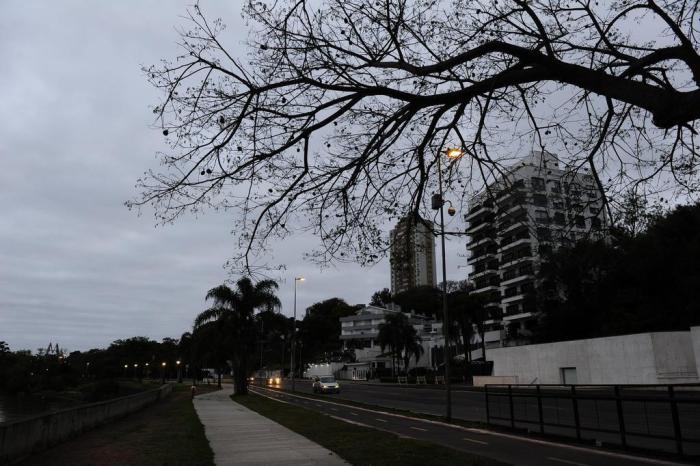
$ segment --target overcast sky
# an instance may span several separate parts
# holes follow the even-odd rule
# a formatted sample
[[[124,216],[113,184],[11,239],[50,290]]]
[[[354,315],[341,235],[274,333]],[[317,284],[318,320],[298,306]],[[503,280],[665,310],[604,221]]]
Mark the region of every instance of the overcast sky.
[[[197,218],[187,217],[170,226],[157,228],[149,211],[139,217],[122,205],[135,196],[134,182],[147,168],[156,167],[155,151],[166,149],[160,131],[151,127],[153,116],[149,109],[160,98],[141,73],[140,64],[150,64],[178,53],[176,27],[185,24],[182,16],[191,1],[41,1],[5,0],[0,18],[0,210],[0,339],[8,342],[12,350],[45,347],[51,341],[73,351],[106,346],[114,339],[142,335],[157,339],[189,331],[194,315],[205,308],[205,291],[229,278],[223,264],[233,251],[232,222],[225,212],[211,212]],[[351,303],[366,303],[374,290],[389,286],[388,260],[368,269],[346,264],[324,271],[302,260],[302,253],[314,247],[314,238],[298,236],[275,251],[275,259],[288,265],[279,294],[286,314],[292,315],[293,276],[304,275],[308,280],[298,288],[298,310],[322,299],[338,296]],[[222,17],[229,26],[226,39],[233,52],[244,55],[246,33],[238,2],[204,1],[201,6],[209,15]],[[448,247],[448,279],[466,278],[464,240],[452,240]]]

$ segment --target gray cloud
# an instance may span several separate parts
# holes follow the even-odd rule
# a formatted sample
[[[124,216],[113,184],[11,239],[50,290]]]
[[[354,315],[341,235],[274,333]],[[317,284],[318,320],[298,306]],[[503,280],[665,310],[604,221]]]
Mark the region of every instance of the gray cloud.
[[[134,182],[144,170],[156,166],[155,152],[166,149],[159,131],[150,128],[152,116],[147,106],[157,103],[158,93],[148,85],[139,67],[178,54],[176,27],[185,23],[181,17],[189,2],[26,2],[18,0],[4,3],[0,24],[0,60],[4,64],[0,79],[0,263],[0,340],[7,340],[13,349],[34,349],[54,341],[72,350],[104,346],[113,340],[141,334],[158,339],[167,336],[176,337],[190,328],[195,313],[205,308],[204,293],[228,277],[222,266],[234,249],[231,218],[224,212],[210,212],[196,218],[187,217],[170,226],[156,228],[148,210],[140,217],[123,207],[123,201],[135,197]],[[302,261],[302,253],[316,245],[313,237],[299,235],[274,249],[275,260],[287,264],[280,291],[285,313],[291,314],[293,277],[300,274],[309,278],[298,290],[298,311],[319,300],[339,296],[351,303],[367,302],[372,292],[389,284],[387,260],[368,270],[351,264],[323,270]],[[228,41],[242,54],[245,48],[236,46],[246,37],[238,5],[203,4],[212,15],[221,15],[229,25]],[[462,241],[450,241],[450,277],[459,278],[465,276]]]

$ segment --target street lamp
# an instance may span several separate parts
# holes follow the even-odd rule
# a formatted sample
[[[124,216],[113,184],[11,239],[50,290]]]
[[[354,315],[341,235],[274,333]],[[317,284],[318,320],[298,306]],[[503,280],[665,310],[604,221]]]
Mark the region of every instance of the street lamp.
[[[166,362],[162,362],[161,364],[162,370],[161,379],[161,384],[164,385],[165,383],[165,376]]]
[[[181,366],[180,367],[181,362],[182,361],[178,360],[176,362],[177,369],[178,383],[182,383]]]
[[[446,256],[445,251],[444,205],[445,203],[444,199],[441,161],[442,157],[439,154],[437,159],[438,165],[439,191],[438,198],[433,195],[432,206],[434,210],[440,209],[440,224],[442,267],[442,299],[443,321],[444,348],[445,370],[446,406],[446,418],[448,422],[451,421],[451,395],[450,372],[449,330],[447,302]],[[448,148],[445,154],[449,160],[453,161],[459,159],[464,155],[464,151],[459,148]],[[455,211],[453,207],[450,207],[449,214],[454,215]]]
[[[291,367],[292,387],[292,391],[295,391],[295,360],[296,338],[296,322],[297,286],[297,282],[305,281],[305,277],[294,277],[294,297],[293,320],[293,329],[291,347]]]

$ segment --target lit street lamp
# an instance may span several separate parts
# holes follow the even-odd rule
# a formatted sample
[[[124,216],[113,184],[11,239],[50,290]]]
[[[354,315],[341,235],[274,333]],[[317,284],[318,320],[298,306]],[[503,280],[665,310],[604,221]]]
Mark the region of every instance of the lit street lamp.
[[[291,347],[291,367],[292,387],[292,391],[295,391],[295,360],[296,338],[296,310],[297,298],[296,300],[297,292],[297,282],[303,281],[306,279],[303,277],[294,277],[294,297],[293,320],[293,329]]]
[[[446,420],[451,421],[451,395],[450,372],[449,330],[447,302],[446,256],[445,251],[444,205],[445,203],[444,199],[442,173],[442,157],[439,153],[437,160],[438,164],[439,194],[432,199],[432,208],[435,210],[440,210],[440,228],[441,244],[442,266],[442,299],[443,321],[444,349],[445,378],[446,398]],[[463,150],[458,148],[447,148],[446,153],[447,159],[456,160],[462,157],[464,154]],[[451,215],[455,215],[455,209],[451,206],[447,212]]]
[[[165,383],[165,378],[166,362],[162,362],[161,365],[162,369],[161,374],[161,384],[164,385]]]
[[[181,362],[182,361],[178,360],[176,361],[177,371],[178,383],[182,383],[181,363]]]

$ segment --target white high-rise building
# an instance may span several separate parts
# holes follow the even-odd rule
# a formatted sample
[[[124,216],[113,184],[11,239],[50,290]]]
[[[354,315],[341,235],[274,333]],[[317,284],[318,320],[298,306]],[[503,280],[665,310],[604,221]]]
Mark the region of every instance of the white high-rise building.
[[[419,217],[417,219],[409,216],[401,219],[390,233],[391,247],[390,255],[391,273],[391,294],[397,294],[418,286],[436,286],[435,245],[432,223]]]
[[[490,318],[486,322],[485,340],[488,348],[525,342],[536,319],[534,296],[537,285],[535,277],[546,252],[587,237],[595,236],[600,237],[605,234],[605,219],[601,194],[586,168],[577,172],[561,168],[555,155],[548,153],[534,152],[508,169],[505,176],[472,199],[465,219],[468,223],[468,263],[473,268],[468,278],[475,284],[475,292],[485,295]]]

